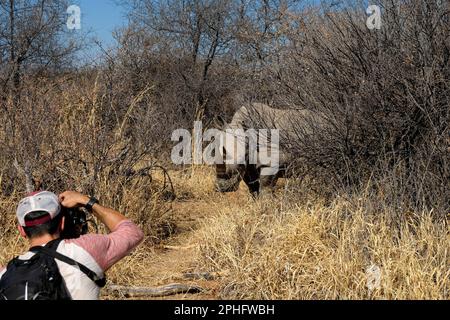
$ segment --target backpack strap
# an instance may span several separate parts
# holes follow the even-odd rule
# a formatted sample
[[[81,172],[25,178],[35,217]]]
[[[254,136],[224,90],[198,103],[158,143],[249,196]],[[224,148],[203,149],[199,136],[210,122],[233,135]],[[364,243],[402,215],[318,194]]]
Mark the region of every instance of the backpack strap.
[[[56,251],[56,247],[57,248],[62,239],[57,239],[50,242],[44,247],[40,246],[32,247],[29,251],[37,253],[42,253],[53,258],[61,261],[78,268],[81,271],[100,287],[104,287],[106,284],[106,277],[101,278],[94,272],[87,267],[71,258],[64,255]]]

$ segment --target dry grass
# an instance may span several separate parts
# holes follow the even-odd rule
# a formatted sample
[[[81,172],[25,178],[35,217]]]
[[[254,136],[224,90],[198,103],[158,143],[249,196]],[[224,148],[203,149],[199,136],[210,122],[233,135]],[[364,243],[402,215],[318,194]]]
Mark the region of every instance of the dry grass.
[[[202,229],[198,234],[202,257],[201,264],[206,265],[212,270],[227,270],[229,275],[223,283],[220,297],[228,299],[448,299],[450,271],[448,257],[449,239],[447,226],[443,223],[435,223],[429,213],[413,214],[401,221],[390,221],[391,215],[385,211],[372,216],[366,212],[363,200],[354,204],[340,198],[327,207],[318,201],[295,205],[285,209],[271,199],[240,208],[224,208],[205,221]],[[366,270],[373,265],[379,266],[381,273],[379,289],[368,290],[368,274]]]
[[[7,262],[13,257],[24,251],[26,248],[26,243],[20,236],[16,226],[15,213],[16,208],[19,198],[13,195],[13,196],[6,198],[0,198],[0,228],[1,226],[0,240],[1,244],[0,249],[0,266],[6,265]]]
[[[177,191],[177,195],[180,200],[203,199],[215,196],[217,192],[214,192],[215,174],[214,168],[211,167],[193,166],[188,167],[183,170],[176,171],[172,171],[171,175],[173,179],[174,186]]]

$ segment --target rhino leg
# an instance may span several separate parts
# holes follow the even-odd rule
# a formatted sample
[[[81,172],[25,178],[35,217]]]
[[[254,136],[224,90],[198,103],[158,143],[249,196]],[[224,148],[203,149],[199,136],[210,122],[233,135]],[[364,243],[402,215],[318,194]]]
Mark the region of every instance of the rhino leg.
[[[245,173],[243,179],[247,186],[248,186],[249,190],[254,197],[267,194],[273,194],[277,182],[279,178],[283,176],[283,171],[281,170],[276,173],[277,174],[271,175],[261,175],[261,168],[259,168],[255,165],[247,165]]]
[[[260,170],[255,166],[257,165],[247,165],[246,168],[243,178],[244,181],[248,187],[251,194],[255,197],[259,195],[260,189]]]

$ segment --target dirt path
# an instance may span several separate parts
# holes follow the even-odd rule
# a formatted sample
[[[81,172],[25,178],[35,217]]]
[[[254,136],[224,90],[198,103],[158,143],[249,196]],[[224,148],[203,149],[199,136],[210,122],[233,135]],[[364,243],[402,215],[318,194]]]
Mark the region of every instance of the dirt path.
[[[206,270],[196,270],[198,254],[196,244],[192,244],[192,238],[199,226],[199,221],[207,214],[211,204],[206,201],[200,200],[192,200],[183,202],[175,201],[172,208],[177,227],[177,233],[172,237],[166,241],[162,247],[156,249],[157,253],[156,258],[151,266],[145,281],[150,286],[159,286],[171,283],[178,283],[199,286],[207,290],[206,292],[194,294],[183,294],[170,296],[156,299],[213,299],[217,298],[217,290],[220,284],[218,280],[194,279],[188,279],[184,274],[191,273],[200,273]]]
[[[167,296],[154,298],[172,300],[172,299],[185,300],[193,299],[197,300],[218,299],[220,291],[224,278],[213,273],[212,278],[193,277],[193,273],[203,277],[209,270],[201,267],[199,253],[199,234],[203,219],[227,207],[239,207],[249,197],[247,188],[243,185],[237,192],[225,194],[211,192],[214,188],[214,173],[212,169],[203,169],[193,174],[188,175],[178,172],[172,172],[171,176],[178,198],[170,203],[170,219],[176,226],[175,233],[158,245],[149,244],[147,248],[140,246],[141,252],[137,251],[134,256],[130,256],[128,261],[124,261],[116,266],[116,269],[110,271],[110,279],[112,285],[153,288],[164,286],[175,283],[204,288],[203,292]],[[102,290],[102,299],[127,299],[123,295]],[[139,298],[134,297],[129,299],[150,299],[150,296]]]
[[[151,258],[142,260],[141,271],[137,287],[145,287],[152,288],[169,285],[175,283],[204,288],[205,292],[173,295],[162,297],[130,297],[129,299],[154,299],[158,300],[165,299],[187,300],[192,299],[198,300],[217,299],[217,294],[220,284],[218,279],[193,279],[186,276],[185,274],[200,273],[206,270],[196,270],[198,254],[197,244],[193,243],[193,239],[200,225],[199,222],[207,213],[208,209],[211,205],[207,201],[194,199],[188,201],[178,200],[172,203],[172,217],[176,224],[176,233],[167,239],[160,245],[153,248],[153,252]],[[103,293],[102,299],[127,299],[129,297],[109,293],[107,288]]]
[[[198,243],[195,243],[195,235],[199,228],[201,220],[206,217],[218,208],[238,203],[244,199],[246,190],[235,193],[223,195],[218,195],[212,199],[205,200],[201,199],[177,200],[172,205],[173,216],[177,226],[177,230],[176,234],[167,240],[162,247],[156,249],[156,257],[151,265],[147,274],[144,278],[149,287],[153,287],[175,283],[199,286],[207,290],[203,293],[175,295],[156,299],[193,299],[197,300],[208,299],[217,299],[220,286],[220,277],[216,277],[208,280],[203,278],[189,279],[184,275],[187,273],[194,273],[199,274],[204,273],[209,270],[203,270],[198,267]]]

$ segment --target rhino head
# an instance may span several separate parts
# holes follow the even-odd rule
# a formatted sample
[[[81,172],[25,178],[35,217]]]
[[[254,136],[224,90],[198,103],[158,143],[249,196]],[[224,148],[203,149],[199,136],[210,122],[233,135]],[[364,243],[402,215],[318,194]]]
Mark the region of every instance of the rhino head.
[[[225,134],[226,130],[231,128],[229,124],[224,123],[222,126],[223,136],[224,138],[221,142],[220,150],[222,159],[221,163],[216,163],[215,167],[216,171],[216,191],[224,193],[227,192],[233,192],[237,191],[246,171],[246,167],[245,163],[239,164],[235,163],[235,161],[227,161],[227,155],[231,155],[233,153],[226,151],[234,147],[234,141],[229,137],[231,136]]]
[[[216,173],[216,191],[224,193],[227,192],[234,192],[238,190],[241,181],[245,172],[245,165],[228,164],[224,163],[215,165]],[[225,154],[225,148],[224,151]]]

